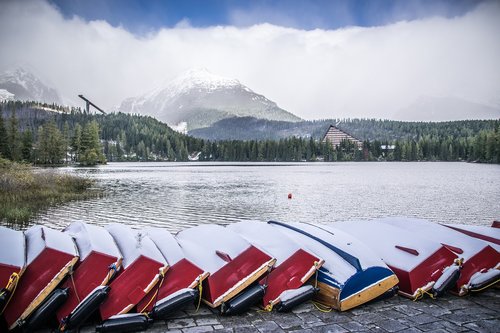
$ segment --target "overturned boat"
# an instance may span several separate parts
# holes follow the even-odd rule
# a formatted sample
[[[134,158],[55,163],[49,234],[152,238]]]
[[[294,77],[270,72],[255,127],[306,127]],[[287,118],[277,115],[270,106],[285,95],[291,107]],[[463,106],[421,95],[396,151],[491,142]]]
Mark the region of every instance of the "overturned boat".
[[[74,222],[63,231],[73,238],[78,249],[80,257],[71,276],[63,283],[62,288],[68,288],[68,298],[64,304],[57,311],[57,318],[60,324],[60,330],[70,330],[78,327],[95,311],[108,295],[110,288],[107,286],[111,279],[117,274],[121,267],[122,257],[120,252],[112,237],[106,229],[102,227],[81,222]]]
[[[362,221],[334,222],[324,228],[334,227],[352,235],[369,247],[386,263],[397,276],[399,280],[399,294],[406,297],[416,300],[427,294],[433,297],[440,295],[454,287],[460,275],[461,268],[458,256],[453,252],[441,244],[415,235],[388,224],[374,223],[368,220]]]
[[[497,283],[500,279],[500,253],[486,242],[466,235],[434,222],[420,219],[410,218],[385,218],[375,220],[373,222],[389,224],[410,232],[418,236],[424,237],[440,243],[464,259],[461,274],[457,282],[456,287],[451,290],[459,295],[464,295],[471,291],[473,292],[482,290]]]
[[[23,232],[14,230],[4,227],[0,227],[0,317],[13,295],[20,279],[25,269],[26,257],[26,249],[25,238]]]
[[[275,308],[279,311],[286,311],[301,303],[312,299],[317,290],[312,284],[305,285],[310,279],[315,277],[317,270],[323,265],[324,260],[304,249],[297,243],[285,235],[281,233],[275,228],[266,223],[255,221],[245,221],[228,225],[227,228],[237,233],[253,245],[277,259],[275,267],[270,274],[260,281],[261,284],[267,284],[267,289],[262,301],[262,307],[268,310]]]
[[[110,233],[117,245],[123,258],[122,265],[123,268],[109,285],[111,289],[105,301],[101,304],[99,309],[102,320],[107,320],[117,315],[126,314],[134,308],[157,284],[161,280],[168,268],[167,264],[161,253],[151,239],[143,232],[134,230],[127,226],[119,224],[111,224],[106,226],[106,230]],[[109,326],[113,326],[113,323],[102,323]]]
[[[372,250],[363,245],[361,241],[339,230],[325,230],[321,227],[304,223],[284,223],[272,221],[267,222],[277,228],[286,235],[325,260],[324,265],[319,269],[318,280],[319,293],[314,297],[317,301],[325,305],[341,311],[348,310],[367,302],[381,297],[387,293],[391,294],[395,292],[395,287],[398,283],[398,278],[384,263],[378,256],[374,255]]]
[[[25,232],[27,247],[27,266],[22,278],[18,284],[15,292],[5,310],[4,315],[9,329],[13,329],[19,326],[28,331],[32,331],[44,323],[67,298],[67,289],[54,290],[73,268],[78,260],[77,250],[73,241],[69,235],[43,226],[33,226]]]
[[[487,242],[498,251],[500,251],[500,229],[495,227],[493,223],[491,227],[483,226],[472,225],[456,224],[442,224],[445,226],[452,229],[460,232],[474,238],[480,239]]]
[[[166,273],[160,285],[149,292],[137,305],[138,312],[147,313],[152,319],[164,319],[169,315],[186,307],[195,303],[201,295],[199,295],[204,279],[208,277],[209,273],[204,271],[186,258],[175,238],[166,229],[158,228],[147,228],[146,232],[156,245],[169,265],[169,269]]]
[[[260,301],[264,295],[266,289],[256,282],[270,272],[276,260],[254,246],[233,231],[217,225],[203,225],[181,231],[175,236],[178,242],[187,258],[205,271],[211,274],[203,283],[202,301],[213,308],[220,307],[221,314],[234,314],[243,312],[250,306]]]

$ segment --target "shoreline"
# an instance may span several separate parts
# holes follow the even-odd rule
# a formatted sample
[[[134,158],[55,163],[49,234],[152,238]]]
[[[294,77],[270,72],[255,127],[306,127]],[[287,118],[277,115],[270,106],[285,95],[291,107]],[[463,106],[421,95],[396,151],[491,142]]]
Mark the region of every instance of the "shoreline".
[[[150,333],[160,333],[168,331],[178,333],[194,333],[211,332],[222,333],[259,332],[263,333],[286,332],[292,333],[335,332],[436,332],[440,333],[469,332],[497,332],[500,324],[500,294],[497,289],[492,288],[481,293],[460,297],[449,294],[435,300],[427,298],[414,302],[398,295],[388,299],[367,304],[345,312],[321,312],[314,307],[311,302],[299,306],[287,313],[265,312],[255,307],[240,316],[221,316],[207,306],[202,306],[197,313],[194,306],[187,310],[179,312],[168,319],[156,322],[143,332]],[[81,328],[80,333],[87,333],[94,332],[96,322]],[[45,329],[40,332],[49,333],[50,329]]]
[[[0,221],[10,226],[23,225],[27,223],[39,213],[52,207],[76,200],[83,200],[101,195],[100,191],[94,188],[96,181],[91,178],[57,172],[56,170],[39,168],[24,164],[13,163],[5,160],[0,160]]]

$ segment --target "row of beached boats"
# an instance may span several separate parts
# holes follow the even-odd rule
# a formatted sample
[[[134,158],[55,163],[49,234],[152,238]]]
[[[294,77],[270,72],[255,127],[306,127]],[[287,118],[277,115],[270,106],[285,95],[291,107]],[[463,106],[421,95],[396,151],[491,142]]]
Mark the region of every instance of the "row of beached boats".
[[[152,321],[165,318],[185,307],[202,302],[226,315],[242,313],[255,304],[268,311],[287,311],[299,304],[312,299],[323,307],[344,311],[377,299],[390,296],[397,292],[403,296],[416,300],[423,297],[438,297],[448,291],[460,295],[482,290],[500,281],[500,226],[497,221],[490,227],[439,224],[423,220],[402,218],[388,218],[374,220],[324,224],[243,221],[225,226],[203,225],[184,230],[174,236],[164,229],[158,228],[133,229],[126,225],[111,224],[104,227],[80,222],[73,223],[61,232],[44,226],[34,226],[23,232],[0,226],[0,309],[5,330],[33,331],[56,321],[59,331],[73,331],[94,315],[102,321],[95,329],[101,332],[122,332],[146,329]]]

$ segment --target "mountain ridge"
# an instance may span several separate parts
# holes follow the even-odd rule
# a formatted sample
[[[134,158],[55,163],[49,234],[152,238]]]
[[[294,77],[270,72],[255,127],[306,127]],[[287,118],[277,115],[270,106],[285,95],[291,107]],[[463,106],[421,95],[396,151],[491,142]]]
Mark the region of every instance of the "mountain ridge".
[[[176,126],[180,123],[186,122],[188,130],[207,127],[220,120],[236,116],[243,117],[248,116],[263,119],[273,120],[300,121],[300,118],[282,109],[274,102],[255,92],[235,79],[227,78],[210,73],[205,69],[187,71],[175,79],[151,91],[139,96],[125,99],[116,110],[127,113],[138,113],[152,116],[172,126]]]

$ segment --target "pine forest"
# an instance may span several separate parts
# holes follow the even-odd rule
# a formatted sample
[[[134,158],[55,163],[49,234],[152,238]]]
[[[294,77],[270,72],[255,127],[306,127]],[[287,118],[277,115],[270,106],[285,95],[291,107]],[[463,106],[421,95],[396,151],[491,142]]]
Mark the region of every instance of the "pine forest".
[[[368,119],[345,119],[337,126],[363,141],[362,148],[347,140],[334,148],[329,142],[323,142],[322,138],[329,126],[339,120],[328,120],[304,122],[302,126],[310,129],[308,134],[298,137],[294,136],[276,139],[242,140],[216,140],[202,139],[176,132],[166,125],[151,117],[121,113],[99,114],[88,114],[79,109],[29,102],[9,102],[0,103],[0,155],[5,159],[43,165],[59,165],[76,162],[81,165],[93,165],[113,161],[268,161],[285,162],[318,161],[461,161],[492,163],[500,163],[500,120],[475,120],[444,122],[408,122]]]

